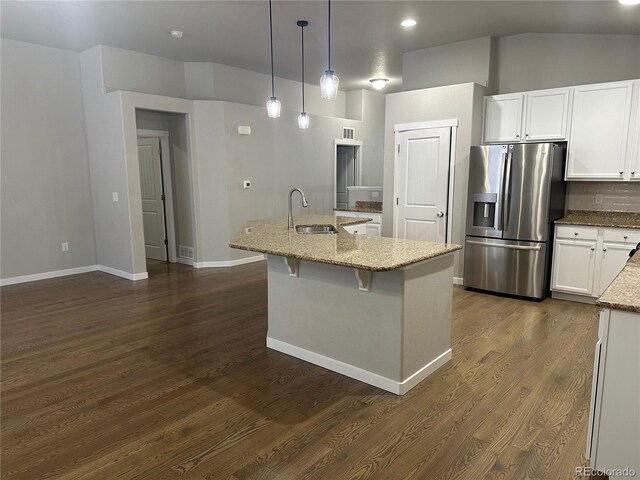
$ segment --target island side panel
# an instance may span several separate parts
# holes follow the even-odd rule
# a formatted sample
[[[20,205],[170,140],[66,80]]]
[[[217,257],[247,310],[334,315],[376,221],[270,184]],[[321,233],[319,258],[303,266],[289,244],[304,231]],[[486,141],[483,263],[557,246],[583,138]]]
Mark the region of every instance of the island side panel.
[[[425,262],[405,267],[404,294],[403,362],[402,377],[404,381],[416,374],[415,384],[451,359],[451,326],[453,283],[453,266],[454,254],[448,254]]]
[[[291,277],[282,256],[268,255],[268,325],[267,346],[386,389],[386,383],[353,375],[349,368],[341,369],[341,363],[371,373],[373,377],[384,377],[397,385],[401,380],[402,315],[404,271],[373,272],[372,292],[360,292],[353,268],[300,260],[299,277]],[[307,352],[326,357],[327,361],[305,354]],[[295,349],[306,350],[296,353]]]

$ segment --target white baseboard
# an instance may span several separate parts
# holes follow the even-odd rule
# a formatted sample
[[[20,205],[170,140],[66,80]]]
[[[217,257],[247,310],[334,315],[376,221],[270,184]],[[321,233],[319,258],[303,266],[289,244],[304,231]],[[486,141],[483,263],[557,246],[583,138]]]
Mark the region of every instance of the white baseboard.
[[[461,277],[453,277],[453,284],[456,285],[463,285],[463,278]]]
[[[593,304],[597,301],[597,297],[592,297],[584,295],[567,293],[561,292],[551,291],[551,297],[555,299],[571,301],[589,304]]]
[[[191,266],[194,264],[193,259],[182,257],[177,257],[177,263],[183,264]]]
[[[29,282],[47,279],[77,274],[90,272],[98,270],[98,265],[89,265],[87,266],[46,272],[34,274],[13,277],[2,279],[0,281],[0,286],[2,286]]]
[[[248,257],[240,259],[228,261],[213,261],[197,262],[193,262],[193,268],[217,268],[232,267],[265,260],[265,256],[262,254],[256,256]]]
[[[134,281],[146,279],[148,278],[148,273],[146,272],[135,274],[116,269],[102,265],[98,265],[98,270],[102,272],[121,277],[130,280]]]
[[[452,352],[450,348],[401,383],[388,378],[360,368],[287,343],[267,336],[267,347],[303,360],[349,377],[377,387],[398,395],[403,395],[452,358]]]

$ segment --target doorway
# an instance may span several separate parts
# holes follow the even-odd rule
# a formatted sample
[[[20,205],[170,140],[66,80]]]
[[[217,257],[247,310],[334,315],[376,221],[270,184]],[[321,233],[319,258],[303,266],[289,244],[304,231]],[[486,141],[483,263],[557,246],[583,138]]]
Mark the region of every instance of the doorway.
[[[451,216],[454,150],[457,121],[453,125],[448,122],[396,126],[396,157],[394,177],[394,237],[403,239],[445,243],[449,240],[451,229]]]
[[[349,191],[348,187],[361,185],[361,154],[362,142],[350,140],[335,140],[334,159],[335,168],[334,175],[334,208],[343,209],[347,209],[349,205]]]

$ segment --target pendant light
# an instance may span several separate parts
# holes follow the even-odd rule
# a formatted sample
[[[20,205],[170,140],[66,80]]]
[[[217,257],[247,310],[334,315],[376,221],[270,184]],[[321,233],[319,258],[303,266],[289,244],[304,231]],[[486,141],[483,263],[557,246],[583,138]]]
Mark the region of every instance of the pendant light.
[[[281,107],[280,101],[276,99],[275,93],[274,70],[273,43],[272,9],[272,2],[273,1],[269,0],[269,18],[270,40],[271,68],[271,96],[266,105],[267,109],[268,117],[272,118],[276,118],[280,117]]]
[[[298,117],[298,125],[300,129],[308,129],[309,127],[310,120],[305,110],[305,79],[304,72],[305,74],[304,65],[304,27],[308,25],[308,22],[304,20],[301,20],[296,23],[301,29],[301,65],[302,93],[302,110]]]
[[[321,97],[324,99],[332,99],[336,98],[339,84],[339,79],[331,68],[331,0],[328,0],[328,68],[321,77],[320,81]]]

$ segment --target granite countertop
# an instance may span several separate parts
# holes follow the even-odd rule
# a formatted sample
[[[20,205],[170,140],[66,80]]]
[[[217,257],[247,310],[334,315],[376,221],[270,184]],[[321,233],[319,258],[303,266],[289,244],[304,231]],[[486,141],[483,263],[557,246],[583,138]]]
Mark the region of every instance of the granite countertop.
[[[313,215],[295,217],[295,225],[334,225],[338,230],[338,234],[299,234],[287,228],[287,218],[280,218],[248,221],[228,246],[234,248],[301,259],[374,271],[385,271],[392,270],[450,253],[462,249],[461,245],[436,243],[352,234],[345,231],[341,226],[368,222],[371,219],[325,215]]]
[[[626,212],[602,211],[585,211],[579,210],[571,211],[563,218],[554,222],[557,224],[580,225],[599,227],[630,228],[640,229],[640,213]]]
[[[632,258],[596,302],[596,305],[607,308],[640,313],[640,250]]]
[[[334,208],[334,211],[344,211],[366,213],[382,213],[382,202],[356,201],[355,207],[339,208]]]

